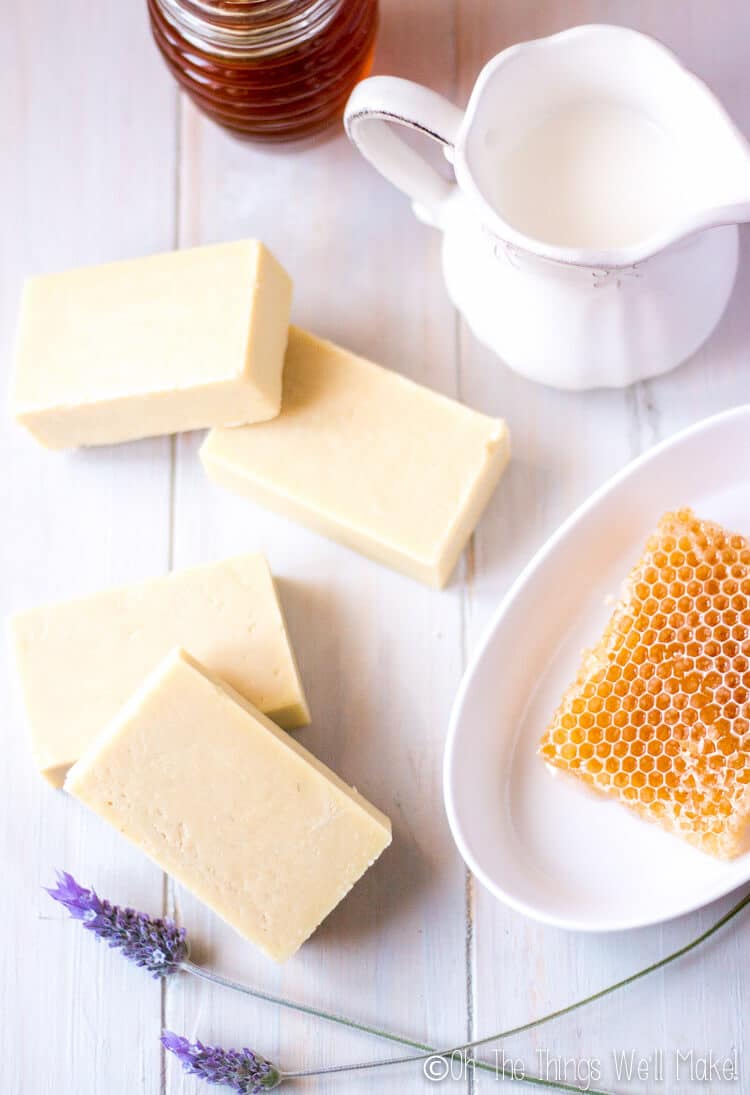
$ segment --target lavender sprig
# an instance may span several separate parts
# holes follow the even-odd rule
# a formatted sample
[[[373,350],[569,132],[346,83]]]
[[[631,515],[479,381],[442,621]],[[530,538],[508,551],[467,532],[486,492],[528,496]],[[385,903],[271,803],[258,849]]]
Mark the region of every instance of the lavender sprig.
[[[750,891],[707,929],[675,951],[613,984],[553,1012],[523,1024],[450,1048],[440,1050],[421,1042],[298,1002],[288,1000],[230,980],[189,960],[185,929],[177,929],[172,920],[152,918],[129,909],[121,910],[79,886],[69,874],[60,873],[57,890],[47,890],[52,897],[64,904],[72,915],[139,964],[149,966],[143,959],[142,942],[135,937],[140,925],[145,925],[149,938],[167,942],[167,947],[158,946],[166,960],[162,962],[161,955],[153,976],[166,977],[181,970],[208,981],[278,1006],[306,1014],[398,1044],[422,1051],[418,1054],[336,1066],[312,1071],[284,1072],[269,1065],[276,1076],[271,1088],[285,1080],[341,1072],[349,1072],[421,1061],[462,1059],[468,1067],[498,1074],[497,1067],[475,1058],[470,1050],[533,1029],[603,998],[682,958],[716,934],[750,904]],[[571,1092],[581,1088],[528,1075],[513,1078],[530,1085]],[[196,1054],[220,1055],[226,1061],[233,1054],[250,1054],[250,1050],[232,1051],[209,1049],[196,1042]],[[189,1041],[165,1033],[174,1043],[165,1047],[176,1053],[179,1044],[184,1065],[185,1046],[190,1047]],[[113,928],[109,918],[121,916],[119,932]],[[228,1080],[216,1078],[209,1082],[226,1084]],[[589,1089],[589,1095],[605,1095]],[[253,1054],[254,1060],[266,1060]],[[253,1089],[234,1088],[243,1092]]]
[[[157,979],[169,976],[177,972],[188,957],[188,947],[185,928],[179,928],[170,918],[154,918],[130,908],[125,908],[100,899],[94,890],[81,887],[69,873],[58,871],[57,887],[46,889],[50,896],[65,907],[73,918],[81,921],[84,927],[106,941],[110,947],[120,949],[126,957],[137,965],[145,968]]]
[[[311,1077],[329,1076],[336,1073],[348,1073],[376,1067],[369,1063],[337,1066],[294,1072],[283,1072],[260,1055],[246,1048],[239,1050],[208,1046],[199,1041],[192,1043],[186,1038],[164,1030],[161,1039],[162,1045],[176,1056],[186,1072],[199,1078],[210,1084],[224,1086],[243,1095],[260,1095],[279,1086],[285,1081]],[[496,1079],[507,1077],[541,1087],[579,1095],[583,1088],[527,1075],[522,1076],[500,1064],[493,1067],[468,1058],[467,1067],[482,1067],[493,1072]],[[441,1069],[437,1074],[425,1070],[427,1078],[443,1078],[445,1074]],[[586,1088],[587,1095],[611,1095],[611,1093]]]
[[[264,1058],[247,1048],[239,1050],[225,1050],[219,1047],[206,1046],[200,1041],[192,1043],[186,1038],[165,1030],[160,1040],[162,1045],[177,1057],[186,1072],[196,1076],[210,1084],[223,1085],[242,1095],[259,1095],[278,1086],[282,1081],[282,1074]]]
[[[407,1060],[421,1060],[442,1054],[428,1045],[345,1017],[277,997],[228,980],[213,972],[190,961],[185,929],[178,929],[172,920],[152,917],[102,901],[94,891],[83,888],[67,872],[58,872],[57,888],[46,890],[54,899],[64,905],[71,915],[138,964],[149,968],[155,977],[168,977],[182,970],[193,975],[257,998],[423,1052]],[[249,1049],[226,1051],[217,1047],[207,1047],[165,1031],[161,1043],[179,1058],[185,1069],[213,1084],[222,1084],[242,1093],[269,1090],[288,1080],[378,1067],[378,1063],[368,1062],[300,1072],[283,1072]],[[508,1068],[481,1061],[457,1051],[450,1056],[466,1060],[467,1066],[495,1075],[510,1075]],[[564,1092],[581,1092],[579,1087],[526,1075],[521,1080],[527,1084]],[[238,1072],[239,1066],[259,1068],[260,1061],[269,1071],[256,1077]],[[588,1095],[607,1095],[589,1088]],[[144,953],[143,936],[150,941]],[[159,952],[154,963],[153,943]]]

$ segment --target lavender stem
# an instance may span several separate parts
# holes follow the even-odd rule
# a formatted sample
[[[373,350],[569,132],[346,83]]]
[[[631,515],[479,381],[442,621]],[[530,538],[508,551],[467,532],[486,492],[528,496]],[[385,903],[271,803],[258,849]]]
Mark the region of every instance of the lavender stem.
[[[183,969],[201,978],[282,1007],[300,1012],[370,1034],[376,1037],[424,1051],[417,1055],[375,1060],[349,1066],[337,1066],[322,1072],[377,1068],[440,1057],[448,1059],[465,1055],[466,1051],[528,1031],[603,998],[678,960],[708,940],[750,904],[750,891],[742,899],[705,931],[681,947],[653,963],[607,987],[564,1007],[529,1022],[465,1043],[441,1050],[318,1008],[290,1001],[230,980],[185,960],[182,964]],[[472,1066],[497,1073],[497,1069],[488,1062],[473,1061]],[[284,1074],[285,1078],[309,1076],[322,1073],[305,1071]],[[526,1082],[546,1084],[542,1079],[528,1077]],[[581,1090],[573,1087],[566,1090]]]
[[[398,1044],[425,1052],[420,1055],[402,1058],[403,1061],[423,1060],[442,1055],[427,1044],[329,1012],[273,995],[232,980],[185,959],[182,964],[182,969],[199,978],[281,1007],[328,1021]],[[465,1062],[468,1067],[491,1073],[496,1079],[501,1075],[507,1078],[550,1089],[571,1092],[580,1092],[582,1088],[527,1075],[521,1078],[509,1068],[467,1056],[462,1052],[457,1052],[453,1056]],[[281,1072],[282,1080],[366,1069],[376,1066],[367,1062],[359,1065],[334,1066],[312,1071]],[[589,1088],[586,1095],[608,1095],[608,1093]]]

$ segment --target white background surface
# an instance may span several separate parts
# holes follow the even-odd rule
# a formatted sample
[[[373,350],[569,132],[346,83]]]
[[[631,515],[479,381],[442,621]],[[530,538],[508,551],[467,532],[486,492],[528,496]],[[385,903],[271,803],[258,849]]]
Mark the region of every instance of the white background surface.
[[[449,709],[468,654],[500,597],[533,550],[595,485],[651,443],[703,415],[750,398],[750,236],[746,233],[738,288],[720,329],[695,359],[665,378],[623,392],[562,395],[517,379],[473,341],[448,304],[440,279],[437,234],[414,221],[406,201],[377,177],[340,135],[312,149],[283,153],[239,144],[199,117],[177,93],[148,38],[143,1],[33,0],[4,10],[0,39],[3,232],[0,253],[0,359],[7,380],[20,283],[25,274],[249,235],[264,237],[296,279],[295,321],[483,410],[509,419],[516,453],[449,590],[435,594],[210,486],[199,468],[197,434],[63,456],[44,453],[2,416],[2,612],[242,551],[264,549],[276,574],[315,717],[300,739],[393,817],[395,840],[390,850],[289,966],[277,970],[82,808],[46,787],[32,769],[12,669],[3,658],[4,750],[0,790],[2,881],[0,1088],[4,1095],[192,1095],[203,1089],[158,1050],[161,1026],[212,1042],[252,1045],[289,1069],[390,1053],[388,1046],[182,979],[162,987],[91,939],[41,892],[61,865],[108,897],[156,912],[175,908],[209,962],[236,977],[443,1044],[508,1026],[586,994],[664,953],[708,924],[728,902],[663,927],[605,938],[571,934],[533,924],[496,903],[467,877],[448,832],[440,795],[440,763]],[[420,79],[462,103],[487,57],[514,41],[590,20],[621,21],[662,37],[717,90],[741,127],[750,135],[750,11],[743,0],[550,1],[386,0],[375,70]],[[743,1060],[750,930],[746,919],[683,964],[619,996],[505,1047],[532,1071],[561,1056],[600,1060],[615,1091],[684,1092],[723,1089],[675,1078],[677,1049],[722,1055],[737,1047],[745,1079],[722,1090],[750,1091],[750,1058]],[[308,1084],[310,1092],[403,1092],[429,1089],[416,1068]],[[664,1051],[665,1081],[637,1085],[612,1079],[612,1050]],[[445,1081],[445,1090],[489,1092],[495,1080]]]

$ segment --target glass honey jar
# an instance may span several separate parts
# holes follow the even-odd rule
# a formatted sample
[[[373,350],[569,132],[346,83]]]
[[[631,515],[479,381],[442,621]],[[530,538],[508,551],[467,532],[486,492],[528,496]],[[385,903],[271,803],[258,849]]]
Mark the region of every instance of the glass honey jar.
[[[378,14],[377,0],[147,0],[153,36],[172,74],[204,113],[227,128],[256,141],[294,141],[315,133],[339,118],[353,86],[370,71],[376,35]]]

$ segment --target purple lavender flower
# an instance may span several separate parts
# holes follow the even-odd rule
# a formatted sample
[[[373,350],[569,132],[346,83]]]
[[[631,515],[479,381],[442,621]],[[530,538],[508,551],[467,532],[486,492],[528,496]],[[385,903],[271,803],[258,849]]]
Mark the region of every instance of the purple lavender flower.
[[[266,1059],[247,1048],[240,1050],[225,1050],[219,1047],[206,1046],[199,1041],[192,1043],[186,1038],[165,1030],[160,1040],[163,1046],[177,1057],[186,1072],[196,1076],[211,1084],[223,1085],[242,1095],[259,1095],[279,1085],[283,1078],[279,1070],[269,1063]]]
[[[80,920],[84,927],[106,941],[110,947],[121,949],[125,956],[139,966],[144,967],[156,978],[166,977],[176,973],[189,954],[185,928],[178,928],[170,918],[154,918],[129,908],[120,907],[98,897],[94,890],[82,888],[69,873],[58,871],[57,887],[46,890],[52,898],[63,905],[74,919]]]

